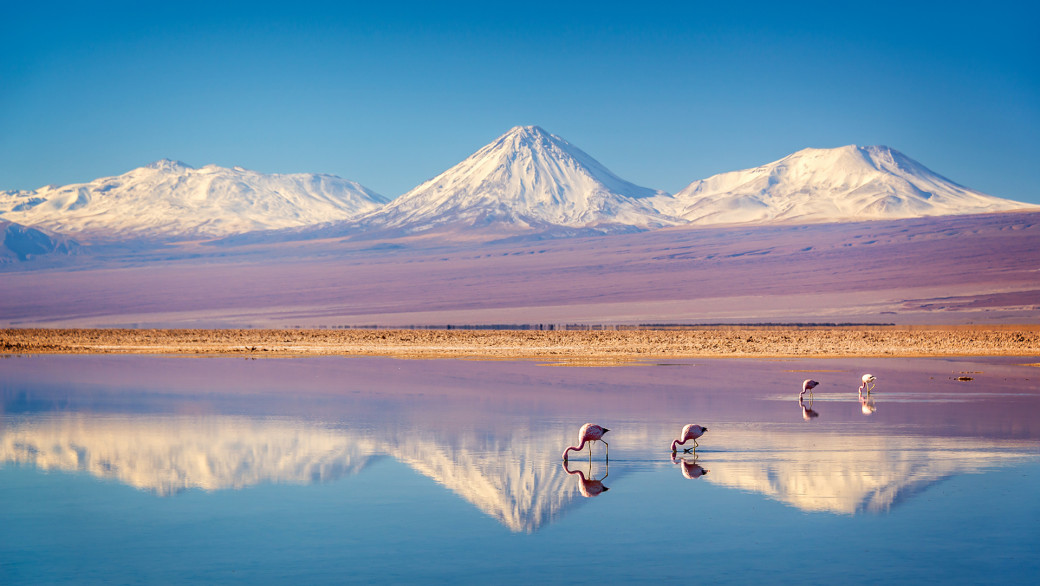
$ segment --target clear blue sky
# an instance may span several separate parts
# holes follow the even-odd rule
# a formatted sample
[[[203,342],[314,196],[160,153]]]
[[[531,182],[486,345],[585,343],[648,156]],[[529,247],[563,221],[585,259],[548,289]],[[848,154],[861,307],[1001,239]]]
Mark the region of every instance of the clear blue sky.
[[[580,147],[626,180],[674,193],[695,179],[770,162],[802,148],[885,143],[957,182],[996,195],[1040,204],[1040,9],[1027,2],[683,2],[539,2],[259,2],[43,2],[0,0],[0,189],[27,189],[115,175],[167,156],[194,165],[241,166],[265,172],[320,172],[345,176],[391,198],[450,167],[513,126],[536,124]]]

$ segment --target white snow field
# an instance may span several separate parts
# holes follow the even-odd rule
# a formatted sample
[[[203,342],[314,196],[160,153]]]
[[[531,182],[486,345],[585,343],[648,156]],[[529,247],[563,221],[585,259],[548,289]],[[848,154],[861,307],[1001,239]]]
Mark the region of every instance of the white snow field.
[[[756,224],[776,222],[810,223],[874,220],[994,212],[1037,207],[991,196],[961,186],[939,175],[899,152],[884,146],[848,146],[830,149],[804,149],[772,163],[751,169],[720,174],[694,182],[671,197],[654,198],[658,209],[691,224]]]
[[[0,192],[0,218],[80,238],[98,240],[211,238],[257,230],[304,226],[322,222],[351,219],[378,208],[386,202],[386,198],[354,182],[330,175],[312,174],[265,174],[237,167],[231,169],[210,165],[195,169],[180,162],[164,159],[121,175],[61,187],[47,186],[36,190]]]

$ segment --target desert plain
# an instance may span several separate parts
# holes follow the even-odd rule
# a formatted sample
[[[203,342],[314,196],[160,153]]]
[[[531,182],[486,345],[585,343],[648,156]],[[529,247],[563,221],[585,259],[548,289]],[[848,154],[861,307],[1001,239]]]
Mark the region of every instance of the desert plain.
[[[0,353],[171,353],[281,356],[330,354],[592,361],[702,357],[1035,355],[1040,347],[1040,212],[835,224],[667,230],[597,237],[483,242],[395,239],[383,242],[340,236],[317,241],[235,245],[185,244],[129,253],[91,251],[56,262],[0,266],[0,329]]]

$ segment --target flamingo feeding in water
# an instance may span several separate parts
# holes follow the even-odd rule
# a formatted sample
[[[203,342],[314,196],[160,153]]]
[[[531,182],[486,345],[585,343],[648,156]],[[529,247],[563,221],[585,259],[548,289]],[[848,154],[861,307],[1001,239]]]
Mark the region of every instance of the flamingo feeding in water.
[[[812,389],[821,383],[811,379],[806,379],[803,383],[802,391],[799,396],[803,395],[808,391],[812,395]]]
[[[862,383],[859,389],[859,398],[863,414],[869,416],[876,412],[876,406],[874,401],[870,394],[873,388],[876,377],[870,374],[864,374],[862,377]],[[866,395],[863,394],[866,390]]]
[[[671,450],[673,454],[677,452],[677,445],[682,445],[691,440],[694,442],[693,449],[699,446],[698,445],[696,439],[702,436],[708,429],[708,428],[693,424],[687,424],[682,430],[679,438],[673,441],[671,445]],[[692,450],[689,448],[685,448],[683,453],[688,453]]]
[[[568,462],[568,454],[570,450],[580,451],[584,448],[586,443],[589,443],[589,455],[591,460],[592,455],[591,448],[591,443],[597,441],[602,441],[606,446],[606,456],[609,460],[609,444],[601,438],[609,429],[590,423],[586,423],[580,429],[578,435],[578,441],[579,445],[568,447],[563,453],[563,461]]]

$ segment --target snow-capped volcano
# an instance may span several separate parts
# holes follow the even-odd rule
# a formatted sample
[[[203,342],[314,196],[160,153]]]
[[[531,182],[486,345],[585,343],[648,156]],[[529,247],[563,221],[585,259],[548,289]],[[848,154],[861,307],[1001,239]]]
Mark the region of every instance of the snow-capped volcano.
[[[784,222],[803,223],[887,219],[1004,211],[1033,207],[1028,204],[994,197],[957,185],[897,151],[884,146],[849,146],[830,149],[804,149],[772,163],[757,168],[720,174],[692,183],[672,197],[654,198],[658,209],[693,224],[756,223]]]
[[[672,220],[658,213],[649,203],[650,198],[667,194],[630,183],[616,176],[593,158],[567,141],[536,126],[519,126],[513,128],[460,163],[394,200],[384,208],[364,218],[363,223],[375,227],[402,228],[410,233],[448,224],[464,227],[499,225],[524,229],[557,226],[576,228],[598,228],[612,226],[647,228],[672,224]]]
[[[211,238],[259,230],[301,226],[331,221],[352,219],[378,208],[386,202],[385,198],[354,182],[328,175],[314,174],[265,174],[236,167],[231,169],[210,165],[196,169],[177,161],[164,159],[121,175],[60,187],[49,186],[30,191],[0,191],[0,219],[38,227],[88,240]]]

